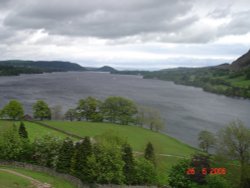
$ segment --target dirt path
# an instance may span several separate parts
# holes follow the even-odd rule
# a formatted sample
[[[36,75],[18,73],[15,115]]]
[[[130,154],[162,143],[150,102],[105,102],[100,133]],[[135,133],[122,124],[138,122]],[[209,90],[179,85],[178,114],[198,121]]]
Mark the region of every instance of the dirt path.
[[[159,156],[170,157],[183,158],[184,159],[189,157],[175,155],[165,154],[155,154]],[[141,152],[135,151],[133,153],[140,155],[143,155],[145,153]]]
[[[45,183],[43,183],[29,176],[24,175],[15,171],[7,169],[1,169],[0,167],[0,171],[2,171],[13,174],[26,179],[31,181],[32,185],[34,185],[34,187],[39,188],[51,188],[53,187],[49,184]]]

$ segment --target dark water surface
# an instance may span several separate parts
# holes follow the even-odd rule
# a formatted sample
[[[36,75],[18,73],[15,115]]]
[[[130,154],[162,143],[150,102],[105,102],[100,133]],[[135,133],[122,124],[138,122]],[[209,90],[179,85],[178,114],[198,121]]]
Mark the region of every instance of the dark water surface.
[[[32,104],[38,99],[46,100],[50,106],[57,105],[63,106],[64,110],[75,106],[78,100],[89,96],[93,96],[102,99],[112,95],[123,96],[135,100],[137,103],[158,108],[161,112],[166,122],[166,126],[164,132],[193,146],[197,146],[197,134],[204,129],[210,131],[215,132],[232,120],[239,119],[243,121],[250,128],[250,100],[237,99],[209,93],[202,91],[202,89],[178,85],[169,82],[156,80],[146,80],[137,76],[113,75],[106,73],[76,72],[69,72],[65,73],[49,73],[37,75],[23,75],[15,77],[0,77],[0,108],[11,99],[18,99],[23,102],[27,113],[31,113]]]

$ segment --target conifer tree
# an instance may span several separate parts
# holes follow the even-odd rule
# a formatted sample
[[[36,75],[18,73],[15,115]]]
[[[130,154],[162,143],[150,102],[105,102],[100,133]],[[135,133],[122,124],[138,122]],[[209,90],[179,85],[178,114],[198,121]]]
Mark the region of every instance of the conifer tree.
[[[21,122],[19,128],[18,132],[19,132],[20,137],[27,139],[28,137],[28,132],[26,130],[25,126],[23,122]]]
[[[150,141],[147,145],[146,149],[145,150],[144,155],[145,159],[149,160],[150,161],[155,165],[156,164],[155,161],[156,163],[155,159],[155,155],[153,146],[151,142]]]
[[[71,139],[67,138],[66,138],[63,143],[62,146],[59,151],[58,162],[57,160],[56,169],[57,171],[63,173],[68,173],[70,170],[71,165],[71,161],[73,154],[74,149],[73,145],[73,141]]]
[[[72,174],[76,176],[82,180],[84,182],[88,182],[88,166],[87,164],[88,158],[92,156],[93,152],[91,142],[89,137],[85,137],[83,141],[81,143],[77,143],[75,147],[75,151],[74,154],[72,161],[72,165],[71,170]]]
[[[125,163],[125,164],[123,168],[123,172],[125,177],[125,180],[126,184],[130,185],[133,184],[134,174],[134,168],[135,164],[134,163],[134,159],[132,149],[130,145],[128,144],[124,144],[122,147],[122,151],[123,153],[122,158]]]

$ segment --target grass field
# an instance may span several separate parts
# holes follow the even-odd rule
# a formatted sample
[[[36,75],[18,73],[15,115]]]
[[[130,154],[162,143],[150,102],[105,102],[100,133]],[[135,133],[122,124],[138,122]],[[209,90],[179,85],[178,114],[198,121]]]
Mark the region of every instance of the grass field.
[[[0,187],[3,188],[25,188],[30,187],[28,188],[33,188],[33,187],[30,181],[21,177],[20,177],[16,175],[5,172],[0,171]]]
[[[25,125],[27,132],[28,130],[29,138],[32,142],[35,138],[40,137],[44,135],[49,134],[62,138],[66,138],[68,136],[64,134],[54,130],[48,129],[50,128],[43,127],[33,123],[29,122],[25,122]],[[4,130],[5,129],[12,127],[13,123],[15,123],[18,129],[20,122],[6,121],[0,121],[0,132]]]
[[[143,152],[147,143],[150,141],[154,146],[157,153],[168,154],[173,155],[184,156],[188,156],[193,153],[195,149],[169,136],[159,133],[154,132],[146,129],[133,126],[118,125],[114,124],[106,123],[79,122],[56,121],[48,121],[44,123],[63,130],[83,137],[88,136],[93,137],[104,134],[113,134],[118,136],[126,140],[132,146],[135,151]]]
[[[146,129],[133,126],[117,125],[115,124],[105,123],[77,122],[59,121],[46,121],[42,122],[51,126],[82,137],[87,136],[93,137],[97,137],[104,134],[110,134],[118,136],[122,138],[128,142],[132,146],[134,151],[139,152],[143,152],[148,142],[151,142],[153,145],[157,154],[165,154],[170,156],[157,155],[157,170],[161,184],[166,184],[167,180],[167,176],[170,169],[172,165],[176,164],[181,158],[178,156],[185,157],[189,157],[198,150],[175,139],[171,137],[164,134],[154,132]],[[24,122],[29,135],[30,140],[34,140],[37,136],[38,137],[42,136],[46,134],[50,134],[62,138],[66,138],[67,135],[40,125],[33,123],[28,122]],[[0,131],[4,129],[12,126],[13,122],[7,121],[0,121]],[[19,125],[19,121],[15,123]]]
[[[53,188],[75,188],[75,186],[74,186],[65,180],[62,179],[57,177],[54,177],[45,173],[40,172],[36,172],[20,168],[8,167],[0,167],[0,168],[5,169],[9,169],[19,173],[33,178],[43,183],[47,183],[51,185],[52,185]],[[3,172],[0,171],[0,186],[1,188],[5,188],[1,186],[5,184],[10,186],[6,186],[6,188],[24,188],[28,188],[26,187],[32,188],[32,186],[30,183],[30,181],[25,179],[26,178],[18,177],[18,176]],[[13,179],[12,177],[13,175]]]
[[[118,125],[114,124],[104,123],[79,122],[53,121],[48,121],[44,123],[52,126],[74,134],[84,137],[84,136],[97,137],[103,134],[111,134],[116,135],[124,139],[132,146],[134,151],[143,152],[148,142],[151,142],[153,145],[157,154],[162,154],[173,155],[171,156],[167,156],[157,155],[157,171],[160,184],[165,185],[168,181],[168,173],[172,166],[182,159],[176,156],[188,157],[197,151],[196,149],[189,146],[169,136],[151,131],[146,129],[133,126]]]

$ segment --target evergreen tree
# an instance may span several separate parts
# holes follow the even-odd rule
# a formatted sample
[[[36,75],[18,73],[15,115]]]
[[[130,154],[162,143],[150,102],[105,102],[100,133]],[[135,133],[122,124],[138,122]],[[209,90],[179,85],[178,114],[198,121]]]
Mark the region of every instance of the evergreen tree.
[[[147,147],[146,147],[144,155],[145,159],[149,160],[150,161],[155,165],[155,155],[153,146],[151,142],[150,141],[147,145]]]
[[[75,152],[72,161],[72,166],[71,171],[73,174],[74,175],[81,179],[84,182],[88,182],[88,170],[87,163],[88,159],[93,153],[91,142],[89,137],[85,137],[83,141],[81,143],[77,143],[75,147]]]
[[[66,138],[63,143],[62,146],[59,151],[58,162],[57,160],[56,169],[57,171],[63,173],[68,173],[70,170],[71,163],[71,159],[73,155],[73,149],[74,151],[73,145],[73,141],[71,139],[67,138]]]
[[[18,132],[19,132],[20,137],[27,139],[28,137],[28,132],[26,130],[25,126],[23,122],[21,122],[19,128]]]
[[[129,144],[125,144],[124,146],[123,144],[122,151],[123,153],[122,158],[125,163],[125,164],[123,168],[123,172],[125,177],[125,180],[126,184],[130,185],[133,184],[134,174],[134,168],[135,164],[134,163],[134,159],[132,149],[130,145]]]

